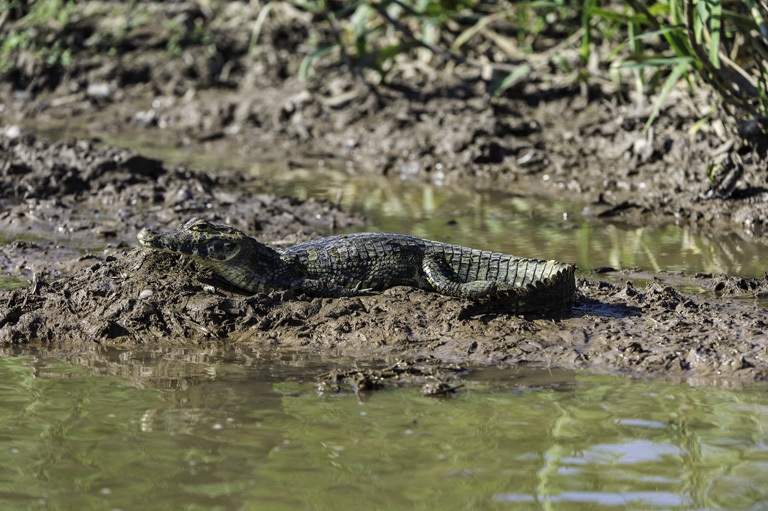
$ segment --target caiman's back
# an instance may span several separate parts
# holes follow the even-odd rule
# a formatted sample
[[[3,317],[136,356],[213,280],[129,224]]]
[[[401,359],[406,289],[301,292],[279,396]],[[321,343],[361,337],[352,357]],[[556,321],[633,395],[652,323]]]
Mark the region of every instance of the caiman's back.
[[[426,286],[428,281],[421,275],[421,262],[425,254],[434,243],[414,236],[380,233],[355,233],[320,238],[301,243],[278,251],[284,261],[290,264],[300,266],[308,277],[320,279],[345,287],[359,286],[366,289],[379,290],[400,285],[407,285],[419,287]]]
[[[358,233],[320,238],[279,251],[284,259],[301,266],[306,275],[344,287],[354,287],[378,290],[400,285],[406,285],[485,302],[493,300],[522,299],[531,305],[524,310],[532,308],[550,309],[571,306],[575,292],[574,266],[560,262],[529,259],[426,240],[413,236],[382,233]],[[533,301],[532,296],[541,297]]]

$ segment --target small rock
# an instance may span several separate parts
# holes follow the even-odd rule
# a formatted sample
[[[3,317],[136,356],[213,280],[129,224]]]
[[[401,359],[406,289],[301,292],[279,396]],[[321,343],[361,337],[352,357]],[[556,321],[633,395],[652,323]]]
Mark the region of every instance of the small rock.
[[[149,110],[145,111],[139,111],[133,114],[133,120],[138,124],[145,126],[153,125],[156,122],[157,116],[156,112],[153,110]]]
[[[95,98],[105,98],[110,97],[112,93],[110,88],[108,84],[104,83],[93,83],[89,84],[86,92],[87,96]]]
[[[153,290],[151,289],[145,289],[141,291],[139,297],[142,298],[147,298],[153,295]]]
[[[7,125],[4,130],[4,136],[8,139],[12,140],[16,139],[20,137],[22,133],[20,127],[16,125]]]
[[[187,188],[183,188],[178,191],[176,195],[175,202],[180,203],[186,202],[192,198],[192,193]]]

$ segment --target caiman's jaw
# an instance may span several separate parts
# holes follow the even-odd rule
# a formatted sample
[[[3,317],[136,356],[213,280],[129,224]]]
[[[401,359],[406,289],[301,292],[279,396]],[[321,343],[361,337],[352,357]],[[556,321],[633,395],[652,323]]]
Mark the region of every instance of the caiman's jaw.
[[[140,243],[145,247],[190,256],[213,263],[226,261],[231,259],[239,253],[245,236],[241,231],[222,224],[213,223],[199,218],[193,218],[177,230],[163,233],[157,233],[145,228],[137,236]]]

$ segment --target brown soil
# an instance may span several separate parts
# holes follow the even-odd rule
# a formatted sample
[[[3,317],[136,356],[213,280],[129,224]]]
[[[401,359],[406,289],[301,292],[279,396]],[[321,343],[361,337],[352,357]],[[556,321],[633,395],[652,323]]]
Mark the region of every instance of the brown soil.
[[[714,100],[676,91],[650,132],[641,132],[653,104],[621,102],[622,95],[603,86],[578,87],[548,73],[548,60],[530,61],[536,71],[500,97],[490,96],[478,70],[459,65],[450,73],[403,63],[374,94],[341,69],[319,69],[318,85],[309,91],[295,79],[300,41],[289,36],[308,21],[287,17],[266,27],[261,59],[252,62],[246,54],[250,30],[233,30],[233,22],[250,27],[255,15],[246,4],[232,3],[226,16],[211,18],[193,3],[147,4],[155,15],[155,26],[126,31],[118,46],[120,59],[94,53],[88,36],[110,20],[83,18],[65,36],[84,45],[67,70],[46,67],[23,51],[0,85],[0,96],[11,99],[0,110],[0,174],[0,223],[8,241],[0,252],[1,273],[34,281],[30,288],[0,293],[0,341],[5,343],[108,344],[122,347],[161,344],[223,343],[268,349],[300,349],[365,357],[432,357],[442,362],[531,363],[643,375],[696,378],[765,379],[768,375],[764,309],[745,302],[722,299],[733,295],[766,296],[766,281],[696,275],[689,280],[721,297],[688,294],[656,280],[641,288],[628,283],[584,280],[579,283],[580,298],[572,313],[554,318],[489,315],[459,320],[464,302],[400,287],[375,296],[343,299],[313,299],[288,293],[248,296],[196,271],[193,264],[170,256],[130,250],[140,227],[169,229],[195,215],[228,222],[268,243],[292,243],[361,223],[362,219],[322,201],[303,202],[255,192],[263,183],[231,173],[174,167],[127,150],[103,145],[102,141],[127,132],[185,147],[222,144],[247,158],[344,157],[355,171],[442,184],[532,191],[552,198],[567,194],[595,205],[586,215],[636,224],[684,223],[708,230],[735,230],[762,241],[768,222],[768,189],[764,153],[731,134],[718,117],[694,132],[690,131]],[[213,35],[216,49],[189,42],[178,60],[167,54],[168,19],[200,21]],[[34,131],[65,130],[73,124],[100,136],[60,142],[36,141]],[[708,179],[707,164],[723,163],[721,174]]]
[[[621,284],[580,280],[580,297],[572,312],[553,317],[520,317],[494,313],[460,320],[466,302],[410,288],[395,288],[373,296],[350,298],[312,298],[285,292],[250,295],[228,287],[178,256],[137,249],[130,252],[106,257],[54,283],[38,281],[30,288],[5,293],[0,311],[0,342],[7,343],[104,344],[129,348],[220,343],[260,350],[309,350],[313,352],[371,357],[394,356],[413,358],[427,356],[446,362],[531,363],[568,368],[586,368],[636,375],[737,380],[768,378],[768,356],[763,333],[768,325],[764,309],[754,305],[687,294],[655,281],[640,289],[629,282]]]

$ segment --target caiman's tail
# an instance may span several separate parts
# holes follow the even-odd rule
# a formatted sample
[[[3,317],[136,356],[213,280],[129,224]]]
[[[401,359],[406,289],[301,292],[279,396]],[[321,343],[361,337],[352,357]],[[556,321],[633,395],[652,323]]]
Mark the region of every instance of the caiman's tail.
[[[543,272],[545,276],[523,286],[498,291],[486,299],[480,300],[467,307],[461,314],[466,317],[491,312],[500,312],[518,314],[537,314],[570,309],[575,302],[576,292],[575,274],[576,266],[552,260],[535,262],[547,265]]]

